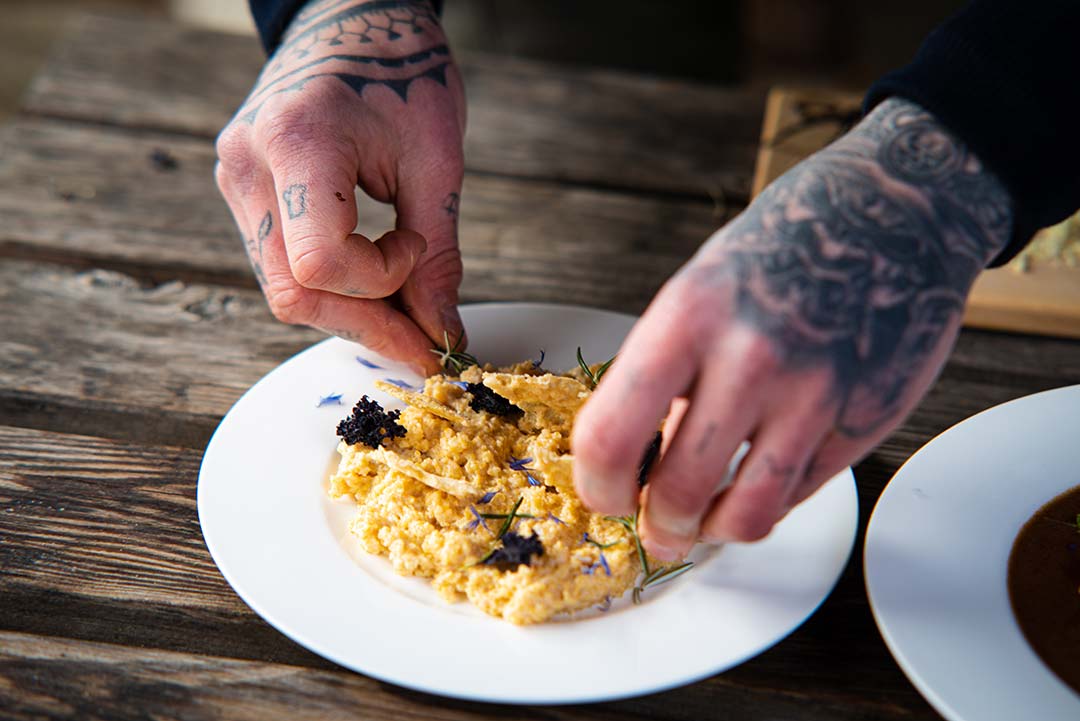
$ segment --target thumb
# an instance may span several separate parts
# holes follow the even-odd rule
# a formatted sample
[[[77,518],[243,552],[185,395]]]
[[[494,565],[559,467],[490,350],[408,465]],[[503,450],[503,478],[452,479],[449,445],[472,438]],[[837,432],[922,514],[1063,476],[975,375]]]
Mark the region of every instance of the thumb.
[[[457,307],[463,270],[457,235],[458,208],[460,197],[460,179],[451,188],[417,187],[402,188],[395,201],[397,213],[397,228],[419,232],[427,240],[427,250],[419,259],[412,272],[401,287],[398,294],[407,313],[437,346],[443,346],[445,337],[449,337],[451,344],[461,336],[464,349],[463,326]]]

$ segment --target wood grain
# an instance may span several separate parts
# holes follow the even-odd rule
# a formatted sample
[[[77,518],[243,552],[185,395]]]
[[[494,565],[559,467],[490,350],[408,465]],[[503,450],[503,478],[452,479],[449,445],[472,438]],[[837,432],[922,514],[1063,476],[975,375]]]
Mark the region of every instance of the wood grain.
[[[67,123],[43,119],[24,119],[0,130],[0,256],[42,259],[82,267],[106,267],[155,282],[174,279],[256,287],[234,223],[212,180],[214,153],[208,140]],[[719,209],[705,202],[655,198],[470,173],[466,178],[461,207],[460,234],[465,266],[463,289],[465,300],[552,300],[640,312],[665,279],[737,208]],[[375,238],[394,224],[390,207],[364,199],[359,229]],[[167,151],[179,164],[174,171],[160,171],[149,158],[158,149]]]
[[[17,421],[10,416],[31,401],[56,409],[43,415],[56,429],[79,433],[78,418],[65,417],[65,408],[75,404],[84,411],[83,421],[90,421],[96,409],[135,418],[124,428],[90,422],[87,432],[106,435],[127,430],[173,445],[203,445],[222,414],[256,380],[290,355],[325,336],[314,331],[280,324],[272,319],[257,291],[172,282],[146,288],[129,276],[109,271],[78,271],[12,259],[0,265],[0,317],[6,318],[0,341],[0,422]]]
[[[470,170],[614,188],[640,189],[704,199],[723,197],[742,204],[748,196],[763,102],[761,95],[685,82],[491,56],[471,55],[460,58],[468,96],[469,125],[466,140],[466,164]],[[255,39],[186,28],[162,21],[84,16],[69,30],[53,58],[29,90],[23,109],[38,114],[214,137],[227,122],[251,86],[264,60]]]
[[[202,541],[195,506],[195,485],[201,453],[190,449],[119,442],[90,437],[0,426],[0,598],[0,629],[31,630],[36,633],[247,658],[271,659],[328,668],[332,666],[299,647],[255,617],[221,578]]]
[[[199,453],[178,447],[153,446],[0,426],[0,518],[4,541],[0,546],[0,591],[6,601],[0,607],[0,629],[200,655],[182,662],[191,669],[210,663],[206,656],[267,661],[326,672],[336,667],[302,649],[258,620],[235,596],[218,574],[200,538],[194,504]],[[710,703],[785,715],[797,704],[809,704],[817,710],[810,718],[905,718],[922,706],[874,636],[872,620],[864,604],[859,563],[851,563],[836,591],[817,615],[779,648],[732,672],[676,692],[612,705],[597,718],[613,718],[615,714],[646,718],[701,718]],[[107,672],[117,655],[115,646],[78,646],[117,682],[132,670],[126,664]],[[354,684],[390,704],[403,702],[396,690],[350,674],[338,674],[339,683]],[[48,663],[34,655],[42,680],[64,678],[79,664]],[[230,665],[218,659],[209,665],[218,670],[198,675],[204,684],[229,675],[221,669]],[[864,698],[844,686],[854,683],[877,689],[878,697]],[[792,667],[792,655],[822,657],[814,665]],[[276,680],[269,687],[293,700],[289,685]],[[191,687],[192,696],[204,702],[214,694]],[[26,638],[26,644],[40,650],[50,642]],[[587,714],[572,712],[554,718],[592,718]],[[288,674],[307,677],[307,672],[293,668]],[[139,650],[148,659],[163,656]],[[406,694],[409,698],[429,700],[419,694]],[[677,709],[666,708],[677,697]]]
[[[723,718],[756,719],[796,718],[814,720],[907,719],[914,721],[940,718],[919,699],[913,704],[907,694],[896,695],[889,689],[860,689],[853,684],[851,692],[806,694],[799,686],[798,673],[792,674],[792,687],[769,685],[744,685],[723,676],[680,689],[628,701],[561,707],[523,707],[473,703],[436,697],[404,689],[352,673],[265,662],[256,662],[0,632],[0,701],[9,719],[67,718],[93,720],[222,718],[259,721],[268,718],[311,719],[364,719],[456,721],[480,718],[621,721],[628,719],[668,720],[718,718],[717,709],[723,709]]]

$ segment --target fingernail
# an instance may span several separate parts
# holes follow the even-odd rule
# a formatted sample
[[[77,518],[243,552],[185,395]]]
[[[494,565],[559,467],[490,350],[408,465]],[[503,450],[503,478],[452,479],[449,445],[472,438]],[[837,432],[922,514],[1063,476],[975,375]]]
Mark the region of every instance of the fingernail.
[[[684,555],[680,550],[671,548],[661,543],[659,543],[649,538],[645,538],[642,542],[649,554],[658,560],[666,562],[674,562],[682,559]]]
[[[443,327],[449,335],[453,336],[461,332],[463,328],[463,322],[456,305],[452,303],[443,306],[440,312],[440,316]]]

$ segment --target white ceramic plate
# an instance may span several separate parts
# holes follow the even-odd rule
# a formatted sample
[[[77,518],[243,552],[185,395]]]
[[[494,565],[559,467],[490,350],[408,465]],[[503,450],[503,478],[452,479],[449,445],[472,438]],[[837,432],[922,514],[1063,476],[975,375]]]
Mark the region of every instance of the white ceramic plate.
[[[941,714],[951,721],[1080,720],[1080,697],[1054,676],[1027,645],[1011,611],[1006,584],[1007,561],[1016,534],[1038,508],[1062,492],[1080,483],[1080,385],[1029,396],[992,408],[953,427],[922,448],[897,473],[879,499],[869,524],[865,546],[865,576],[872,609],[886,643],[913,684]]]
[[[665,586],[649,590],[642,606],[617,601],[607,613],[594,612],[583,618],[522,628],[485,616],[467,604],[447,605],[422,580],[397,578],[383,559],[355,550],[345,527],[353,514],[350,503],[328,499],[326,478],[336,462],[336,424],[365,392],[390,407],[396,402],[372,388],[378,377],[418,381],[400,368],[378,360],[381,369],[367,368],[356,359],[377,360],[361,347],[333,338],[311,347],[272,371],[239,400],[220,424],[205,454],[198,483],[198,509],[205,540],[224,577],[257,613],[296,642],[352,670],[417,690],[467,699],[515,703],[561,703],[597,701],[647,693],[686,683],[723,671],[765,650],[799,626],[827,596],[849,557],[857,523],[856,495],[850,470],[839,475],[793,513],[763,542],[695,553],[698,567]],[[474,354],[500,365],[546,352],[545,368],[573,368],[576,346],[581,345],[586,358],[597,362],[614,354],[635,319],[629,316],[577,307],[535,304],[489,304],[462,308]],[[342,393],[342,405],[315,406],[319,398]]]

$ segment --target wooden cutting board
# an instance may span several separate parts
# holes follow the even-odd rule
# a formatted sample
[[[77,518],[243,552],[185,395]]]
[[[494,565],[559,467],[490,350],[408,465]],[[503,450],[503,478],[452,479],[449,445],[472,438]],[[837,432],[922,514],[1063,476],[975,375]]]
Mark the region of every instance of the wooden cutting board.
[[[1018,260],[1003,267],[985,271],[978,277],[970,295],[964,321],[967,326],[1080,338],[1080,267],[1071,267],[1060,261],[1031,262],[1025,271]],[[803,159],[832,141],[857,120],[862,96],[851,92],[822,89],[773,88],[768,96],[753,186],[754,196],[774,179]]]

